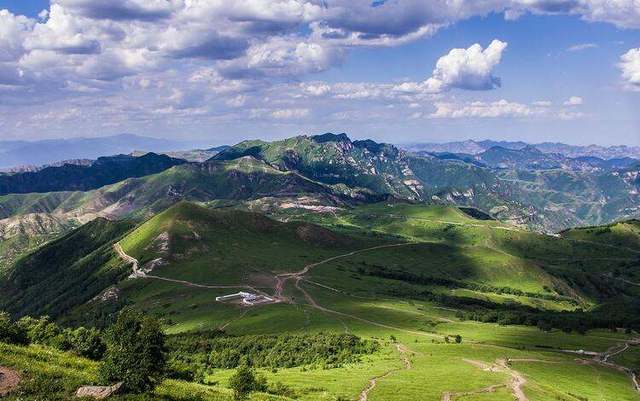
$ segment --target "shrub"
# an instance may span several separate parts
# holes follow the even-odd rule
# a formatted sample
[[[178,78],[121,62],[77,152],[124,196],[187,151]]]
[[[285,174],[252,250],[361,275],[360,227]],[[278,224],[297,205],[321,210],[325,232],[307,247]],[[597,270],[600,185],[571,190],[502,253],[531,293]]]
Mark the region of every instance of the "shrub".
[[[234,392],[234,396],[236,400],[243,400],[251,393],[257,391],[265,391],[267,387],[264,378],[257,377],[252,369],[245,365],[238,368],[235,374],[230,378],[229,383]]]
[[[24,345],[28,344],[28,339],[26,331],[15,323],[11,319],[8,313],[0,312],[0,342],[5,342],[7,343]]]
[[[100,360],[103,356],[106,350],[106,346],[99,331],[92,328],[89,329],[82,327],[75,329],[68,329],[64,330],[63,335],[68,343],[71,351],[78,355],[95,360]]]
[[[157,320],[139,313],[132,310],[125,310],[119,314],[116,322],[109,329],[106,334],[106,349],[105,358],[100,368],[100,378],[104,383],[123,382],[123,391],[134,393],[141,393],[152,389],[163,379],[166,362],[164,340],[164,335]]]

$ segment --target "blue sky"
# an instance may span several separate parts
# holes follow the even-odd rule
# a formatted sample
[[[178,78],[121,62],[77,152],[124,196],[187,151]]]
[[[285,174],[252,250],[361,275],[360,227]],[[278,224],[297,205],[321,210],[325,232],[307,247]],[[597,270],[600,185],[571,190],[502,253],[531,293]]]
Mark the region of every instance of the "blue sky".
[[[57,0],[53,2],[29,0],[0,0],[0,53],[0,139],[34,139],[74,136],[96,136],[127,132],[155,136],[191,138],[216,144],[234,142],[250,137],[271,138],[330,131],[394,142],[417,142],[491,138],[516,140],[640,145],[640,8],[634,0],[619,0],[615,9],[600,0],[496,1],[492,6],[462,1],[452,9],[442,1],[394,0],[372,8],[370,2],[340,0],[321,2],[313,0],[265,0],[263,4],[238,0],[233,8],[221,0],[202,1],[198,7],[190,7],[181,0]]]

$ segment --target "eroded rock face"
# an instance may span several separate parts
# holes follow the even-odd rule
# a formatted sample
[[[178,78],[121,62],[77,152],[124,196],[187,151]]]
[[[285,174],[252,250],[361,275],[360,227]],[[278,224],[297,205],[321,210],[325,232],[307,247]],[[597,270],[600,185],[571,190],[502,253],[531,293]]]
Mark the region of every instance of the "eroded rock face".
[[[112,395],[117,394],[124,383],[120,382],[110,386],[84,386],[79,388],[76,392],[75,397],[90,397],[99,400],[106,399]]]

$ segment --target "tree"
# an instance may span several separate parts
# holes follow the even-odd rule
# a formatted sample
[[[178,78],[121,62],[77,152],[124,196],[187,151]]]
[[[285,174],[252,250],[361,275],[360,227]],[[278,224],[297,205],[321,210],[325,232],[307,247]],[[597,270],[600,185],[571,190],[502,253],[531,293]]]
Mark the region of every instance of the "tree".
[[[244,400],[251,392],[258,391],[264,391],[266,388],[266,383],[264,379],[256,376],[252,369],[245,365],[243,365],[237,369],[236,373],[231,377],[229,383],[234,392],[234,396],[236,400]]]
[[[166,354],[164,342],[164,335],[157,320],[132,310],[124,310],[119,314],[115,323],[110,327],[105,336],[106,348],[105,358],[100,368],[100,379],[106,383],[123,382],[122,391],[134,393],[141,393],[152,389],[163,379],[166,363]]]

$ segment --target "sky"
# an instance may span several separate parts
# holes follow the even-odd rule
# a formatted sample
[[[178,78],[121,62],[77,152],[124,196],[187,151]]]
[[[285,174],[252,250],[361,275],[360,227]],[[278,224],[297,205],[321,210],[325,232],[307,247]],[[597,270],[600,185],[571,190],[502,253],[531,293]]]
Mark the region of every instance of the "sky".
[[[397,143],[484,139],[523,140],[529,142],[555,141],[575,144],[640,145],[640,0],[234,0],[0,0],[0,140],[32,140],[67,137],[90,137],[125,133],[203,141],[213,144],[234,143],[247,138],[271,139],[303,134],[346,131],[350,136]]]

